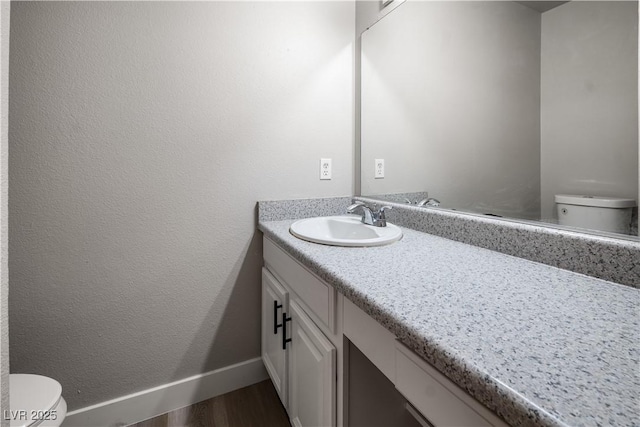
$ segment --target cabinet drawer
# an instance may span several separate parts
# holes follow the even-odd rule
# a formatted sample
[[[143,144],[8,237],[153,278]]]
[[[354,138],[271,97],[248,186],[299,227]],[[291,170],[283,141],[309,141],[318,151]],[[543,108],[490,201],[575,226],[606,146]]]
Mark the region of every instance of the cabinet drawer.
[[[333,333],[335,333],[335,315],[336,293],[335,289],[331,286],[323,282],[272,242],[269,238],[264,238],[263,245],[264,260],[268,268],[292,290],[305,306],[311,311],[315,318],[321,322]]]
[[[396,387],[407,399],[428,421],[436,427],[445,426],[469,427],[490,426],[507,426],[499,418],[418,356],[399,342],[396,345]]]

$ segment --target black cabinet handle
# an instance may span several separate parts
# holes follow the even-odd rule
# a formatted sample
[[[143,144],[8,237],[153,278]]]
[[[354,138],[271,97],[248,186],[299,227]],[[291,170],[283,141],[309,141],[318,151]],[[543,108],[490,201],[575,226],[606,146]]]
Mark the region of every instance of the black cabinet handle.
[[[291,321],[292,319],[291,317],[287,317],[285,313],[283,311],[282,316],[283,334],[282,345],[282,349],[286,351],[286,345],[287,343],[292,341],[292,339],[291,338],[287,338],[287,322]]]
[[[278,328],[282,327],[282,324],[278,324],[278,314],[277,316],[278,309],[282,308],[282,304],[278,304],[278,300],[274,300],[274,334],[276,334],[277,336]]]

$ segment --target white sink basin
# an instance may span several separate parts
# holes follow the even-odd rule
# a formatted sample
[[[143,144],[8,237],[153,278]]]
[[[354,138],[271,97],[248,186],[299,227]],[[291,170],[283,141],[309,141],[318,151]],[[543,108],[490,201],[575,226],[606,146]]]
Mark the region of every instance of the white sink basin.
[[[292,224],[290,228],[291,234],[303,240],[327,245],[338,246],[361,247],[379,246],[389,244],[401,239],[402,235],[402,230],[398,227],[388,222],[386,227],[376,227],[364,224],[361,221],[360,216],[351,215],[347,216],[319,217],[300,220]]]

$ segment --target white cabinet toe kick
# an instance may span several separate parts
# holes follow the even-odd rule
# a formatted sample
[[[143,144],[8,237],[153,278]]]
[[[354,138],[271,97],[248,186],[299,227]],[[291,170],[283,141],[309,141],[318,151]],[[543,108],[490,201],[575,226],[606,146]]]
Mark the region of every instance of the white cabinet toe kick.
[[[331,286],[320,279],[265,236],[264,241],[264,266],[262,277],[262,358],[282,403],[287,411],[293,426],[349,426],[349,413],[348,390],[349,348],[345,343],[345,337],[362,352],[406,400],[406,411],[414,418],[416,426],[507,426],[497,416],[458,387],[425,361],[398,341],[394,335],[340,294]]]

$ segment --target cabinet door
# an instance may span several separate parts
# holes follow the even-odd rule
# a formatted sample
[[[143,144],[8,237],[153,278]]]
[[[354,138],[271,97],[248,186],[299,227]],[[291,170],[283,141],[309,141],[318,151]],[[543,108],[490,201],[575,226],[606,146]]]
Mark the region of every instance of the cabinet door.
[[[264,267],[262,270],[262,356],[263,362],[283,405],[287,408],[288,401],[287,384],[287,352],[283,347],[283,337],[282,314],[288,310],[288,294],[283,286]]]
[[[291,342],[287,344],[290,350],[290,369],[289,373],[290,395],[289,413],[292,423],[295,427],[320,426],[335,426],[336,396],[336,349],[304,312],[293,300],[290,304],[290,334]]]

